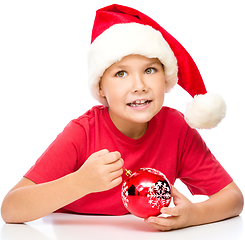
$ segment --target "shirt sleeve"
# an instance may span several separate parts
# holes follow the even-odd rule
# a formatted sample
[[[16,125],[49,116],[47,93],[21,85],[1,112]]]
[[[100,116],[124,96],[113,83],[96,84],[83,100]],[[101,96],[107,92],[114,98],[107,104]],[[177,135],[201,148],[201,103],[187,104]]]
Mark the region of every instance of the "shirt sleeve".
[[[75,171],[81,166],[81,160],[85,154],[84,154],[86,147],[86,135],[84,130],[82,126],[78,124],[73,121],[71,121],[65,128],[57,137],[31,168],[24,176],[37,184],[50,181],[55,180]]]
[[[230,176],[217,160],[208,148],[203,140],[199,134],[195,129],[188,128],[183,148],[178,176],[182,182],[186,185],[193,195],[197,194],[204,195],[211,195],[219,191],[233,181]]]

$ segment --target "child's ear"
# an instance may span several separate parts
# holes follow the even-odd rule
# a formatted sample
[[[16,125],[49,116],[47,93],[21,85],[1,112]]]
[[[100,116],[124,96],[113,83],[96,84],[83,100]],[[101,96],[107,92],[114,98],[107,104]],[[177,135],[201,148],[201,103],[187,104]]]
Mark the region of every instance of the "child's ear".
[[[105,94],[102,87],[101,88],[101,84],[99,84],[99,94],[101,97],[105,97]]]
[[[101,87],[99,90],[99,93],[101,97],[105,97],[104,91],[103,91]]]

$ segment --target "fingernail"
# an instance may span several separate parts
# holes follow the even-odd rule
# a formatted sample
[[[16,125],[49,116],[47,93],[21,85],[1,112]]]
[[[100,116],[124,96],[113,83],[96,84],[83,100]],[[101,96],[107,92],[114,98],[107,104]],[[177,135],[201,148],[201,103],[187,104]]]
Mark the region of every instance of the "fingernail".
[[[161,213],[166,213],[166,209],[161,209]]]
[[[153,219],[148,219],[149,224],[150,223],[154,223],[156,221]]]

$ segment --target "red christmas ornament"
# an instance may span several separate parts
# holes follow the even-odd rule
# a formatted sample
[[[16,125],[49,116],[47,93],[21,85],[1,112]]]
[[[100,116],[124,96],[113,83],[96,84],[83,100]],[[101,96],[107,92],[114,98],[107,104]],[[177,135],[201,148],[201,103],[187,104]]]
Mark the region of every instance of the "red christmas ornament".
[[[140,168],[139,170],[133,173],[129,170],[125,169],[126,174],[129,178],[125,180],[122,186],[121,196],[123,203],[127,210],[136,216],[143,218],[147,218],[151,216],[157,216],[161,214],[160,208],[169,206],[171,199],[171,185],[165,175],[159,171],[155,169],[151,168]]]

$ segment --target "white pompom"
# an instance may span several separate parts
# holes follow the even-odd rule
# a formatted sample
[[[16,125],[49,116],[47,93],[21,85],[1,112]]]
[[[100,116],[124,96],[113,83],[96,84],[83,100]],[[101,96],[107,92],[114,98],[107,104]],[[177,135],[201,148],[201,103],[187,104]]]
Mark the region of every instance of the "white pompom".
[[[213,128],[225,117],[226,111],[226,105],[223,99],[220,95],[212,93],[207,93],[203,95],[197,95],[195,96],[193,101],[187,104],[185,115],[186,122],[188,123],[190,127],[194,128],[205,129],[209,129]]]

